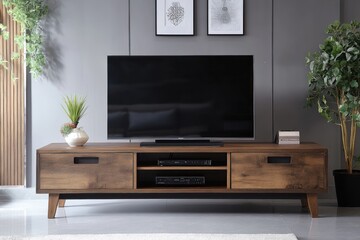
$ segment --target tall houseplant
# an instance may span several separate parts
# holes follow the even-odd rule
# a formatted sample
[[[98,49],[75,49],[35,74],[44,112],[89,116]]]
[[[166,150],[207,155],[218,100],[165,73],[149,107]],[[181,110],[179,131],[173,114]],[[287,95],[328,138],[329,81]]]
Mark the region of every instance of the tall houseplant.
[[[320,50],[309,55],[306,59],[306,61],[310,68],[308,76],[309,90],[307,102],[310,106],[317,106],[318,111],[327,121],[339,125],[341,129],[342,144],[343,148],[347,175],[355,175],[359,178],[359,173],[353,170],[353,166],[355,150],[356,128],[360,126],[360,52],[360,22],[340,23],[337,21],[329,25],[326,32],[328,36],[320,46]],[[358,193],[359,203],[360,206],[360,197]]]

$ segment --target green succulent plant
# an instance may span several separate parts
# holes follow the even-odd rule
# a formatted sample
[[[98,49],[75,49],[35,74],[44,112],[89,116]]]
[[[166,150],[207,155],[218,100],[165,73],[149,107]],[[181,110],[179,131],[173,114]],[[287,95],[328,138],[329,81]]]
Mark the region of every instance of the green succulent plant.
[[[64,99],[64,105],[61,106],[69,118],[74,127],[75,128],[76,128],[78,124],[80,119],[82,118],[85,113],[87,108],[86,103],[86,98],[84,97],[80,97],[76,95],[72,96],[65,96]]]
[[[63,136],[64,137],[65,137],[69,134],[71,133],[74,128],[74,125],[71,123],[66,123],[61,127],[60,131]]]

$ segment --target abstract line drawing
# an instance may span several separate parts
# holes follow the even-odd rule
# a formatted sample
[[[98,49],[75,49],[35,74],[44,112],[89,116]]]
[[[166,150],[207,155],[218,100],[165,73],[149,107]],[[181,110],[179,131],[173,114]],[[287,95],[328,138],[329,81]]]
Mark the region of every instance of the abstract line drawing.
[[[227,24],[231,22],[231,16],[230,16],[228,7],[226,6],[227,0],[223,0],[223,5],[222,7],[219,16],[220,14],[220,20],[223,24]]]
[[[183,21],[185,13],[185,11],[184,7],[181,6],[180,2],[173,2],[171,6],[168,8],[167,13],[167,17],[168,19],[173,25],[177,26]]]
[[[195,0],[156,0],[156,13],[155,11],[156,19],[155,32],[156,36],[194,36],[194,14]]]
[[[208,0],[208,35],[243,35],[243,17],[244,5],[243,0]]]

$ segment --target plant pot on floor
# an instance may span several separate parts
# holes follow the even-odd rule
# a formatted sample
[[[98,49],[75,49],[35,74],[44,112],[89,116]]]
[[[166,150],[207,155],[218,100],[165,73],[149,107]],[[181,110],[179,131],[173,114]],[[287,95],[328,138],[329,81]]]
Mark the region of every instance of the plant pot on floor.
[[[334,170],[333,173],[334,178],[337,198],[339,208],[340,207],[360,207],[360,170],[353,170],[353,174],[348,174],[346,170],[344,169],[340,169],[342,170]]]

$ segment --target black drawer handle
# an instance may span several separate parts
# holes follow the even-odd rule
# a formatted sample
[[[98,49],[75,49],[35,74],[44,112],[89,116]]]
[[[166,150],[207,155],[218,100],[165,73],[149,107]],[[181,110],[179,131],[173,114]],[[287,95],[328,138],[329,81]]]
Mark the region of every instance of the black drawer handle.
[[[99,162],[99,158],[97,157],[74,157],[74,164],[98,164]]]
[[[282,163],[283,164],[290,164],[291,162],[291,157],[282,157],[284,156],[280,157],[274,156],[269,157],[271,156],[267,157],[267,163],[272,164]]]

